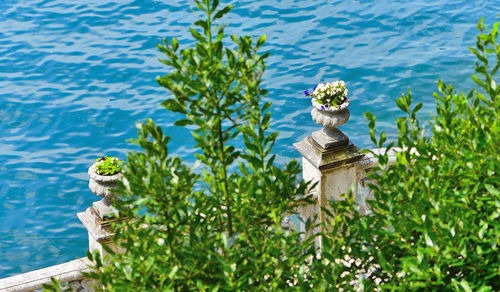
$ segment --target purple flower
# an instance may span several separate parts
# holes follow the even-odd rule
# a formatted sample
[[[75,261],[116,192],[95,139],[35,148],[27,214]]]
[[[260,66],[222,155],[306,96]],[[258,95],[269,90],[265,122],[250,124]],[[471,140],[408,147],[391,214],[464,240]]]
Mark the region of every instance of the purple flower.
[[[322,106],[320,107],[324,110],[325,109],[324,106]]]
[[[308,90],[305,90],[304,93],[306,97],[310,95],[309,94]]]
[[[329,105],[328,104],[324,106],[328,107],[326,108],[328,108]]]
[[[100,162],[105,160],[105,156],[102,156],[99,161]]]

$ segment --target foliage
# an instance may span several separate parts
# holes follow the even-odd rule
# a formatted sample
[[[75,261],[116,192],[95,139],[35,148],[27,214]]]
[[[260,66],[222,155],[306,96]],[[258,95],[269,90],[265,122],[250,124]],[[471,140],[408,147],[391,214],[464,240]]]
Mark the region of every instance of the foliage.
[[[431,135],[426,134],[415,114],[422,108],[422,103],[412,106],[412,96],[410,91],[395,102],[406,115],[397,120],[399,135],[396,144],[400,149],[394,166],[389,166],[387,153],[376,156],[380,164],[370,175],[374,197],[370,204],[372,215],[363,217],[353,211],[354,200],[333,203],[334,214],[331,220],[331,229],[338,232],[340,240],[325,237],[324,257],[335,259],[349,257],[356,260],[350,267],[343,267],[335,275],[345,273],[344,284],[356,279],[356,273],[364,269],[364,275],[358,279],[365,290],[372,290],[376,285],[383,290],[411,291],[416,290],[449,291],[500,291],[500,255],[499,250],[500,219],[500,157],[498,153],[499,137],[499,92],[494,77],[500,65],[500,45],[496,43],[499,22],[489,31],[481,19],[478,25],[480,33],[477,39],[476,49],[470,49],[477,57],[476,71],[481,77],[471,76],[481,89],[471,91],[467,94],[457,92],[452,86],[439,81],[438,87],[440,94],[436,94],[436,114],[430,124]],[[375,130],[375,117],[367,112],[372,141],[379,147],[383,147],[387,137],[383,133],[377,138]],[[488,55],[494,55],[493,67],[488,61]]]
[[[118,173],[122,170],[123,161],[121,161],[116,157],[112,157],[102,156],[96,160],[95,166],[95,170],[97,174],[107,176],[114,175]]]
[[[315,255],[313,238],[302,241],[299,233],[280,226],[287,213],[293,212],[297,205],[306,201],[307,184],[298,180],[300,165],[294,160],[281,167],[274,164],[275,156],[271,152],[278,133],[269,133],[271,103],[261,103],[261,97],[267,93],[261,86],[267,53],[261,55],[256,52],[265,42],[264,36],[253,42],[249,36],[242,37],[232,36],[233,48],[225,47],[224,27],[213,23],[231,10],[231,5],[218,10],[218,1],[195,1],[198,11],[205,17],[198,20],[190,31],[196,42],[192,48],[181,49],[176,38],[158,47],[167,56],[162,62],[172,69],[166,76],[157,78],[157,82],[172,93],[172,97],[161,104],[168,110],[184,116],[174,124],[189,127],[199,150],[194,154],[202,168],[188,167],[182,159],[168,154],[167,144],[170,138],[151,119],[138,125],[138,138],[132,142],[141,147],[143,152],[129,152],[123,172],[123,182],[117,194],[121,199],[116,206],[124,216],[135,219],[118,223],[111,228],[116,232],[115,240],[126,252],[113,255],[112,264],[106,267],[98,254],[89,254],[89,258],[97,263],[96,271],[89,276],[99,279],[105,291],[211,290],[280,290],[314,280],[304,278],[308,260]]]
[[[105,247],[112,257],[108,266],[98,253],[88,254],[89,259],[95,262],[95,271],[87,275],[98,280],[105,291],[219,291],[270,291],[293,290],[308,291],[365,290],[499,291],[499,255],[500,203],[498,134],[499,91],[494,80],[500,59],[500,46],[496,44],[499,23],[490,31],[480,22],[477,49],[470,49],[480,60],[475,69],[483,78],[472,76],[483,91],[474,90],[466,94],[456,92],[452,86],[439,82],[435,117],[431,124],[431,135],[426,136],[416,114],[422,107],[422,103],[412,107],[410,91],[396,102],[406,115],[398,120],[399,135],[396,144],[400,148],[395,165],[389,166],[388,154],[376,155],[380,164],[370,175],[375,200],[369,202],[372,214],[364,217],[357,211],[356,198],[352,193],[323,210],[330,219],[317,235],[303,239],[299,233],[282,227],[281,221],[299,205],[313,202],[305,194],[312,190],[306,182],[296,183],[300,165],[293,161],[282,167],[276,166],[271,151],[278,134],[268,132],[270,120],[270,103],[261,103],[261,97],[267,92],[260,88],[266,54],[260,55],[256,52],[265,40],[263,36],[253,45],[250,37],[232,37],[235,49],[225,48],[224,26],[213,25],[215,21],[231,10],[230,6],[218,10],[218,0],[195,1],[198,10],[206,17],[198,20],[190,32],[196,40],[194,48],[182,49],[175,38],[158,47],[167,57],[161,61],[172,69],[167,75],[156,80],[174,95],[162,103],[168,110],[184,115],[176,124],[180,126],[189,125],[199,150],[195,155],[202,168],[190,167],[181,159],[168,154],[167,144],[170,138],[151,119],[138,125],[138,138],[133,141],[142,151],[129,153],[117,194],[121,199],[116,206],[124,216],[134,219],[120,221],[112,226],[116,242],[124,251],[118,254]],[[386,134],[376,136],[374,115],[367,113],[371,138],[379,148],[386,142]],[[488,55],[496,54],[496,65],[489,70]],[[322,249],[317,250],[314,243],[317,237],[321,239]],[[308,222],[307,231],[317,227]],[[245,149],[237,149],[243,142]]]
[[[320,83],[314,88],[312,92],[305,90],[304,93],[307,96],[313,96],[313,106],[314,102],[318,103],[321,108],[325,110],[326,109],[328,110],[329,107],[337,108],[347,100],[348,91],[345,85],[345,82],[340,80],[329,83]]]

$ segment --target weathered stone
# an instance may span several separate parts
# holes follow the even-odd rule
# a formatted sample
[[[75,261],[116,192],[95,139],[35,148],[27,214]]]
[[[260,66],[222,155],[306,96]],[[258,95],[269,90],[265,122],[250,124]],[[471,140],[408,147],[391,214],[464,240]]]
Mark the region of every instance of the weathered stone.
[[[310,137],[307,137],[300,142],[293,144],[296,149],[301,153],[303,157],[311,163],[315,167],[321,171],[327,171],[344,165],[353,163],[361,159],[363,155],[356,146],[351,143],[344,145],[327,149],[323,148]]]
[[[328,221],[321,208],[329,208],[329,200],[342,200],[342,195],[349,192],[352,185],[356,194],[357,192],[357,171],[356,162],[363,158],[363,155],[356,146],[348,142],[348,138],[338,129],[328,129],[319,131],[319,135],[328,135],[331,140],[323,145],[328,147],[326,148],[321,146],[312,137],[308,137],[293,145],[302,155],[303,179],[317,184],[312,193],[318,203],[313,206],[304,206],[299,210],[301,222],[301,231],[304,232],[305,223],[309,220],[313,220],[317,217],[324,222]],[[311,232],[317,232],[316,229]]]
[[[25,273],[2,279],[0,279],[0,291],[6,292],[23,291],[33,291],[42,288],[42,284],[50,284],[52,276],[53,277],[62,283],[75,281],[79,281],[83,279],[82,272],[90,272],[92,268],[88,267],[93,264],[86,258],[81,258],[72,261]],[[93,291],[89,289],[86,291]]]
[[[117,188],[117,182],[122,175],[119,173],[114,175],[106,176],[100,175],[96,173],[95,168],[95,163],[88,170],[88,174],[90,178],[89,181],[89,187],[92,192],[97,195],[103,197],[108,197],[113,196],[112,190]]]
[[[120,252],[123,250],[112,243],[112,239],[114,235],[110,229],[110,224],[118,219],[105,220],[99,216],[93,207],[89,207],[85,212],[77,213],[78,217],[88,232],[89,246],[90,251],[98,250],[103,258],[107,253],[102,246],[104,244],[108,245],[113,251]],[[126,218],[122,218],[119,220],[126,220]]]
[[[313,108],[311,112],[312,120],[318,124],[328,128],[333,128],[338,127],[346,123],[349,119],[350,115],[350,111],[346,108],[339,109],[338,111],[326,111],[315,108]]]
[[[311,136],[314,142],[315,142],[324,149],[329,149],[341,146],[347,145],[349,142],[349,138],[341,131],[336,128],[327,128],[325,127],[320,130],[313,132]]]

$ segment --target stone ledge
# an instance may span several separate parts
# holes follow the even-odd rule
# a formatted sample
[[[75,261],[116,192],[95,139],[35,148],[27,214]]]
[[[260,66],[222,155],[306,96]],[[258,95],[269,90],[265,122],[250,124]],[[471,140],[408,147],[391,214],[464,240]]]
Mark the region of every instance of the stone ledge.
[[[305,138],[302,141],[292,144],[302,155],[308,161],[316,168],[323,172],[333,171],[334,169],[348,165],[353,164],[363,158],[364,154],[360,153],[358,148],[354,144],[350,143],[346,145],[336,147],[329,149],[324,149],[309,136]]]
[[[68,262],[33,271],[17,275],[2,279],[0,279],[0,291],[5,292],[33,291],[42,288],[42,285],[51,283],[51,277],[53,277],[62,283],[82,279],[82,272],[91,272],[91,262],[85,257]]]

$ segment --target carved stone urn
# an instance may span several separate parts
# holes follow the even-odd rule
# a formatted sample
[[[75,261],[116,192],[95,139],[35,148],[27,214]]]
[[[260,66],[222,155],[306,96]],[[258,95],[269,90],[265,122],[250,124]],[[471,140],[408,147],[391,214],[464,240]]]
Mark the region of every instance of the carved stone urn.
[[[350,114],[348,107],[350,102],[347,96],[344,102],[336,108],[331,106],[325,106],[318,103],[313,97],[312,102],[313,108],[311,112],[313,121],[324,127],[320,130],[312,133],[312,139],[324,149],[329,149],[334,147],[348,144],[349,138],[336,128],[344,124],[349,120]]]
[[[102,200],[93,203],[94,210],[97,212],[101,219],[105,219],[105,217],[109,217],[109,218],[118,216],[118,212],[115,208],[111,206],[111,202],[115,197],[111,190],[117,188],[117,182],[121,176],[120,173],[112,175],[100,175],[95,171],[95,163],[88,169],[89,181],[89,187],[91,192],[103,198]]]
[[[89,183],[89,187],[92,192],[97,195],[105,198],[108,197],[113,196],[111,189],[117,188],[117,182],[121,175],[120,173],[113,175],[100,175],[96,173],[95,166],[95,162],[88,170],[88,174],[90,178]]]

